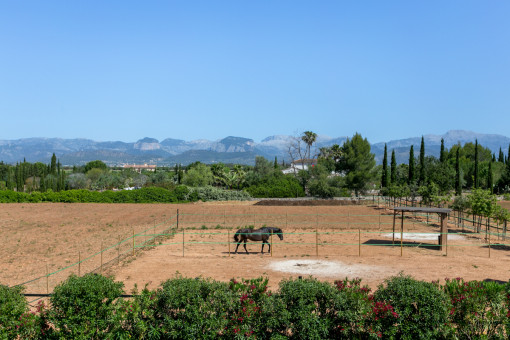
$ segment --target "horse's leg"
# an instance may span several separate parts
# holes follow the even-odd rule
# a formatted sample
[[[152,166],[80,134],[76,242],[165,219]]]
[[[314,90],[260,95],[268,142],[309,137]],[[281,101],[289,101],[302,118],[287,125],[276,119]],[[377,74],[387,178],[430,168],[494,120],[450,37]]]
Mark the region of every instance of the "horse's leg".
[[[262,239],[262,246],[261,251],[262,255],[264,252],[263,251],[265,243],[264,239],[263,241]]]
[[[244,248],[247,254],[249,254],[248,249],[247,251],[246,245],[247,239],[245,239],[244,242]]]
[[[242,241],[241,239],[237,244],[235,251],[235,254],[237,254],[238,248]]]

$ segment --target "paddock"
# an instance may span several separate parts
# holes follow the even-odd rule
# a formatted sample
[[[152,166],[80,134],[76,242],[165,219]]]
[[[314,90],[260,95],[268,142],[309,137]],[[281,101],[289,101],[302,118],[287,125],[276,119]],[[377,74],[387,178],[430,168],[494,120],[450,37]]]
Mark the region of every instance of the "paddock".
[[[402,271],[419,279],[430,281],[453,277],[508,281],[508,242],[495,233],[492,239],[486,239],[484,234],[473,233],[467,226],[458,226],[450,216],[448,226],[448,243],[442,250],[437,244],[441,222],[433,215],[427,216],[418,214],[406,216],[403,242],[393,242],[393,236],[399,239],[400,233],[392,234],[393,212],[389,207],[370,205],[302,206],[259,206],[254,202],[218,202],[181,205],[151,204],[1,204],[0,215],[4,224],[0,232],[5,246],[0,252],[0,283],[9,285],[24,284],[27,293],[47,293],[72,273],[79,275],[93,271],[110,275],[125,283],[125,292],[130,292],[134,285],[156,287],[163,281],[176,275],[191,277],[203,276],[226,281],[232,278],[270,277],[270,286],[277,287],[279,281],[291,277],[313,275],[319,279],[332,281],[349,277],[361,277],[365,283],[374,287],[390,276]],[[260,254],[261,242],[248,244],[249,256],[242,252],[234,255],[233,235],[238,228],[248,226],[260,227],[264,225],[280,227],[284,233],[283,242],[273,236],[272,253]]]

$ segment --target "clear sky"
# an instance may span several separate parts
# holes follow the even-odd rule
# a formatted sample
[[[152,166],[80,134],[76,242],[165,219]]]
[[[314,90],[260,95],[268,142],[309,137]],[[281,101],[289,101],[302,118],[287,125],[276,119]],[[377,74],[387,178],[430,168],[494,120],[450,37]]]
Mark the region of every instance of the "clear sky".
[[[205,1],[67,1],[26,1],[0,0],[0,140],[34,137],[87,138],[95,140],[133,142],[144,137],[217,140],[231,135],[251,138],[258,142],[268,136],[278,134],[295,135],[306,130],[333,137],[351,136],[358,131],[372,143],[427,134],[442,134],[453,128],[510,136],[510,2],[505,0],[477,1],[464,0],[416,1],[301,1],[297,0]]]

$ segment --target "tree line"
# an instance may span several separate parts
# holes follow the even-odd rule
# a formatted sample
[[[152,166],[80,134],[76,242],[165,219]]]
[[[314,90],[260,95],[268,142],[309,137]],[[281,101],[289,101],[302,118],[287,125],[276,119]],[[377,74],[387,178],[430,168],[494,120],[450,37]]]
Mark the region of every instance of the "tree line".
[[[410,146],[408,163],[397,164],[394,150],[389,154],[385,145],[382,165],[376,166],[375,156],[371,151],[370,143],[358,133],[345,141],[341,146],[337,144],[321,148],[316,147],[317,134],[306,130],[301,136],[295,137],[288,147],[288,154],[292,162],[290,173],[285,174],[281,171],[289,168],[289,164],[280,163],[276,157],[273,162],[257,155],[254,166],[220,163],[209,165],[198,162],[185,166],[177,164],[173,167],[159,167],[154,171],[137,171],[116,167],[109,167],[99,159],[80,166],[64,167],[53,153],[48,165],[40,162],[32,163],[24,161],[11,165],[0,162],[0,189],[27,193],[83,189],[97,191],[131,188],[160,187],[172,191],[182,185],[192,188],[209,187],[227,191],[244,190],[254,197],[297,197],[310,196],[326,198],[364,194],[368,192],[394,197],[428,197],[453,194],[460,196],[464,190],[485,189],[493,193],[503,194],[510,192],[510,147],[506,156],[500,148],[498,156],[478,143],[457,144],[447,150],[442,139],[439,158],[425,155],[425,144],[422,136],[419,153],[416,158],[414,146]]]
[[[380,181],[381,192],[386,195],[394,197],[411,196],[422,196],[447,195],[454,194],[459,197],[464,190],[486,189],[492,194],[502,194],[510,192],[510,145],[506,157],[501,148],[498,155],[492,153],[491,150],[479,144],[477,140],[473,143],[467,143],[463,145],[457,144],[450,149],[445,148],[443,138],[441,142],[441,146],[439,158],[432,156],[425,156],[425,144],[422,136],[418,158],[414,156],[414,146],[410,147],[408,163],[397,164],[395,160],[395,150],[391,152],[390,164],[388,167],[388,150],[385,144]]]

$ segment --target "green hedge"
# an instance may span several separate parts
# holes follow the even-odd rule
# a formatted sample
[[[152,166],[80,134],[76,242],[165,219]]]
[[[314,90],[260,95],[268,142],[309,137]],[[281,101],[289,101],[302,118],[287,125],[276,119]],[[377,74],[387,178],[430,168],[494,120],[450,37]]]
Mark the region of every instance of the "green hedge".
[[[0,203],[30,203],[51,202],[74,203],[173,203],[202,200],[203,201],[248,200],[252,198],[246,191],[226,190],[213,187],[209,187],[189,188],[183,185],[181,185],[172,190],[159,187],[149,187],[133,190],[110,191],[110,190],[100,192],[81,189],[79,190],[69,190],[57,192],[49,191],[43,193],[39,192],[27,193],[11,191],[12,190],[0,190]]]
[[[389,278],[373,292],[358,279],[337,281],[333,284],[319,281],[313,278],[283,280],[275,294],[267,290],[268,280],[263,278],[226,282],[220,282],[209,279],[176,277],[165,282],[156,290],[144,289],[140,292],[134,291],[134,298],[120,298],[123,284],[98,274],[88,274],[82,277],[72,276],[55,288],[48,307],[39,302],[36,312],[29,313],[27,303],[22,294],[23,288],[0,286],[0,338],[47,339],[132,339],[232,339],[236,338],[285,339],[506,339],[509,331],[509,284],[473,281],[466,282],[461,279],[449,280],[444,284],[423,282],[401,275]]]
[[[295,177],[291,176],[271,176],[267,178],[259,184],[250,186],[246,189],[250,194],[251,196],[259,198],[285,198],[304,197],[305,195],[303,188]]]

